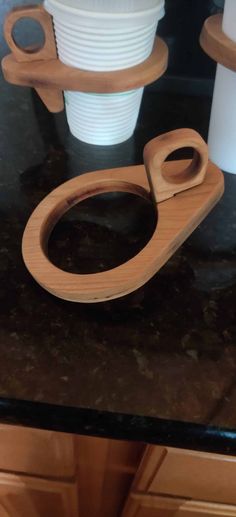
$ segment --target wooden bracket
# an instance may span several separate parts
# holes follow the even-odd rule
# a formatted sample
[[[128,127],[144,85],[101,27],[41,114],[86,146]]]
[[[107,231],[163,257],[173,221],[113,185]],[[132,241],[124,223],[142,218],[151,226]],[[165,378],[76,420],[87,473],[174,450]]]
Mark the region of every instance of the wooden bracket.
[[[182,129],[162,135],[149,143],[144,150],[145,165],[99,171],[82,175],[64,183],[48,195],[38,206],[29,219],[23,236],[22,251],[25,264],[31,274],[42,287],[57,297],[70,301],[90,303],[103,301],[120,297],[131,292],[145,284],[165,263],[205,217],[221,197],[224,190],[224,181],[222,172],[214,165],[208,162],[207,146],[199,135],[194,130]],[[50,235],[55,225],[65,212],[81,201],[100,193],[116,191],[130,192],[148,199],[153,198],[157,202],[167,200],[158,205],[158,222],[152,238],[139,254],[124,264],[108,271],[89,275],[73,274],[61,270],[49,261],[47,254],[47,246]],[[192,145],[196,152],[192,161],[186,160],[164,162],[167,155],[175,149],[187,146]],[[188,188],[188,192],[180,192]]]
[[[113,93],[132,90],[154,82],[165,73],[168,62],[168,47],[162,39],[157,37],[150,57],[142,63],[128,69],[108,72],[98,72],[82,70],[63,64],[57,57],[51,16],[40,6],[15,9],[9,13],[6,19],[4,29],[6,40],[13,53],[2,59],[2,68],[5,79],[10,83],[23,86],[29,86],[35,88],[48,109],[53,112],[62,111],[64,107],[62,90],[79,91],[94,93]],[[30,17],[36,19],[41,25],[45,34],[45,43],[42,49],[21,49],[17,46],[12,33],[15,24],[21,17]]]
[[[210,17],[205,21],[200,37],[200,44],[203,50],[214,60],[227,68],[231,70],[236,71],[236,43],[229,38],[222,30],[222,26],[223,14],[217,14]]]

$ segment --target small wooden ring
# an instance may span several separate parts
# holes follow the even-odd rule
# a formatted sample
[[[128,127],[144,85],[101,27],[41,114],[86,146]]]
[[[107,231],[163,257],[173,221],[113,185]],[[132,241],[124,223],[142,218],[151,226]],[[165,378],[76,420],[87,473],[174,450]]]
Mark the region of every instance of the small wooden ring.
[[[222,26],[222,22],[223,18],[222,14],[217,14],[208,18],[204,23],[200,37],[200,44],[203,50],[214,60],[218,63],[231,70],[236,72],[236,43],[229,38],[223,31]]]
[[[15,57],[16,61],[23,63],[28,62],[43,60],[43,61],[56,58],[57,54],[55,41],[51,16],[48,14],[42,6],[27,6],[23,7],[17,7],[7,14],[4,24],[4,35],[7,43]],[[18,46],[15,41],[13,35],[13,29],[16,22],[23,18],[31,18],[37,21],[41,26],[44,32],[45,40],[44,45],[37,50],[28,49],[24,49]]]
[[[208,162],[208,148],[206,143],[196,131],[191,129],[179,129],[164,134],[150,141],[144,148],[144,161],[152,193],[156,203],[166,200],[180,192],[198,185],[203,182],[206,173]],[[185,169],[180,170],[177,174],[167,176],[163,170],[163,165],[169,155],[173,152],[184,147],[193,148],[194,152],[193,158]]]

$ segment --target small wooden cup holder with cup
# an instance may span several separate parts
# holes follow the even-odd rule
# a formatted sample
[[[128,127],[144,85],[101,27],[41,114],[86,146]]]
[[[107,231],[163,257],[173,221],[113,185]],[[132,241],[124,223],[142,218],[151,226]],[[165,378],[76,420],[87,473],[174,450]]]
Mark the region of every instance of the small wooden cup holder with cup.
[[[204,23],[200,37],[200,43],[203,50],[214,60],[218,63],[231,70],[236,72],[236,43],[229,38],[223,31],[222,26],[223,14],[217,14],[208,18]]]
[[[224,190],[224,181],[222,172],[208,160],[208,147],[198,133],[190,129],[179,129],[153,139],[144,147],[144,165],[87,173],[66,182],[49,194],[37,207],[29,219],[23,236],[22,249],[25,264],[34,279],[45,289],[57,297],[71,301],[88,303],[105,301],[123,296],[137,289],[147,282],[166,262],[206,216],[221,197]],[[81,201],[98,194],[115,191],[132,193],[147,199],[152,199],[158,211],[157,225],[150,241],[134,258],[115,268],[103,272],[91,274],[76,274],[64,271],[52,264],[47,255],[48,240],[53,229],[64,213]],[[182,147],[191,147],[194,152],[192,160],[165,161],[168,155]]]
[[[163,75],[167,67],[168,59],[168,49],[162,38],[156,37],[152,53],[149,58],[140,64],[127,69],[107,72],[98,72],[82,70],[64,64],[58,59],[53,29],[52,18],[42,6],[27,6],[14,9],[7,15],[4,26],[4,32],[5,38],[12,52],[2,60],[2,68],[5,79],[12,84],[33,87],[51,112],[58,112],[64,110],[63,90],[78,91],[93,93],[114,93],[127,91],[148,85]],[[31,18],[39,22],[44,31],[46,41],[41,49],[31,48],[22,49],[16,43],[13,36],[13,30],[16,22],[22,18]]]

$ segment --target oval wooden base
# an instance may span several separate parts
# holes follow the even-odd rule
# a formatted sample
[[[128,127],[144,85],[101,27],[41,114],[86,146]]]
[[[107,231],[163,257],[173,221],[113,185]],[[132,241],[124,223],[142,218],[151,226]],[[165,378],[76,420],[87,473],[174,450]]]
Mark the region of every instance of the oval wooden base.
[[[221,13],[210,17],[205,21],[200,37],[200,44],[204,51],[213,59],[217,62],[229,69],[236,71],[236,43],[231,40],[222,30],[222,21],[223,17]]]
[[[222,172],[213,164],[209,163],[205,179],[202,184],[182,193],[158,205],[158,223],[152,238],[143,250],[131,260],[120,266],[105,272],[87,275],[72,274],[59,269],[48,260],[47,253],[47,245],[50,234],[60,217],[73,206],[84,199],[103,192],[124,191],[131,192],[146,198],[150,196],[150,189],[144,165],[125,168],[100,171],[79,176],[63,184],[47,196],[38,206],[30,218],[26,227],[23,238],[22,249],[24,261],[30,273],[42,287],[57,297],[70,301],[87,303],[104,301],[120,297],[133,291],[145,284],[166,262],[206,216],[221,197],[224,190],[224,181]],[[178,169],[185,169],[189,164],[189,160],[164,162],[163,168],[168,173],[175,174]]]

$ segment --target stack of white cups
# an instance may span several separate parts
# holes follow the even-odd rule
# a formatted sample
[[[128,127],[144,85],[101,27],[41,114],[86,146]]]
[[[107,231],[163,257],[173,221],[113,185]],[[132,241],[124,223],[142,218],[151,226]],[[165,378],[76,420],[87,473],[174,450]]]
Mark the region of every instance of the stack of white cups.
[[[148,58],[152,51],[158,22],[164,16],[164,0],[45,0],[45,8],[53,17],[58,54],[60,60],[67,65],[90,71],[109,71],[126,69],[141,63]],[[106,94],[97,94],[69,91],[64,92],[67,118],[71,133],[79,139],[88,143],[100,145],[110,145],[122,142],[131,137],[136,125],[142,98],[143,88],[127,92]]]

